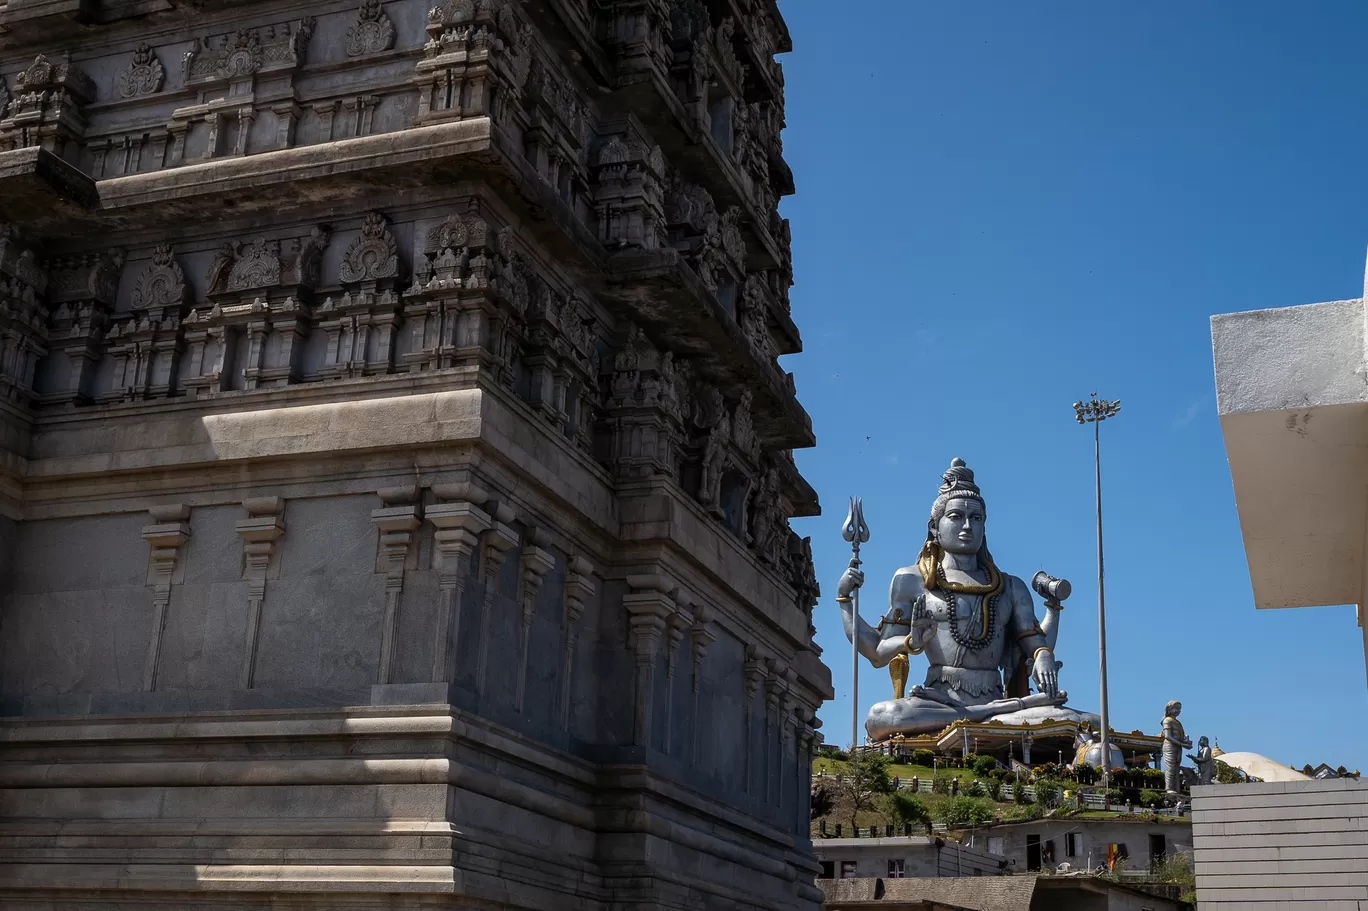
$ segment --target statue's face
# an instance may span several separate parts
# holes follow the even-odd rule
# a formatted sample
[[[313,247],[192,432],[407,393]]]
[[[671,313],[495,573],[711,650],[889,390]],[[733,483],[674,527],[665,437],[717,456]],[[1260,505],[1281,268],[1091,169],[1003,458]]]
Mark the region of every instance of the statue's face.
[[[977,554],[984,541],[986,516],[983,504],[973,498],[954,498],[947,502],[944,513],[937,524],[937,538],[940,545],[947,552],[959,554]]]

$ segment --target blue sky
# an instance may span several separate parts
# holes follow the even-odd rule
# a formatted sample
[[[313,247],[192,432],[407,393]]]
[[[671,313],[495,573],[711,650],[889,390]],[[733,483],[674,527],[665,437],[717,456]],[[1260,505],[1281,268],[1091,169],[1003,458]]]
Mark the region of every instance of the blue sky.
[[[822,499],[825,516],[793,523],[813,544],[824,595],[815,620],[838,696],[819,713],[829,742],[848,740],[850,657],[832,595],[850,551],[838,532],[850,493],[864,496],[873,539],[865,549],[867,619],[884,609],[891,572],[914,559],[941,473],[955,455],[967,459],[988,497],[990,545],[1003,569],[1025,577],[1041,568],[1074,582],[1057,649],[1071,704],[1096,710],[1098,685],[1091,433],[1074,423],[1070,403],[1094,390],[1124,402],[1121,414],[1102,428],[1112,726],[1156,733],[1166,699],[1182,699],[1188,733],[1211,735],[1227,751],[1252,750],[1295,765],[1324,761],[1368,770],[1364,655],[1352,607],[1255,611],[1215,404],[1208,318],[1213,314],[1361,296],[1368,227],[1368,7],[1358,2],[1147,4],[952,2],[785,0],[795,52],[784,57],[788,123],[783,142],[799,191],[781,207],[793,225],[793,314],[805,338],[805,352],[783,359],[813,420],[819,446],[796,457]],[[860,708],[891,693],[887,672],[863,665]],[[919,682],[926,661],[914,658],[912,679]]]

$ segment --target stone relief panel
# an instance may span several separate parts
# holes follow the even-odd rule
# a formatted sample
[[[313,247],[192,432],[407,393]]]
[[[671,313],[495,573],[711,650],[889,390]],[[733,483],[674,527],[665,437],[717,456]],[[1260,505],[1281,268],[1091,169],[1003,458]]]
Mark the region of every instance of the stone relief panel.
[[[364,0],[358,13],[357,21],[347,32],[345,49],[348,56],[358,57],[387,50],[394,46],[395,38],[394,25],[384,11],[382,3],[378,0]]]
[[[165,80],[165,72],[161,63],[154,51],[144,41],[135,49],[132,62],[118,74],[117,83],[119,95],[125,99],[154,94],[162,90]]]

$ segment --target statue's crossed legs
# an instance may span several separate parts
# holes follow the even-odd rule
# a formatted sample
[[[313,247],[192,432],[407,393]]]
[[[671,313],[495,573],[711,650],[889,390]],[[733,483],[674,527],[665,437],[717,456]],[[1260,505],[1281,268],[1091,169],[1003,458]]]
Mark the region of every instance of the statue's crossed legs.
[[[985,703],[970,705],[956,698],[952,693],[920,686],[911,686],[906,698],[880,702],[871,707],[866,723],[866,729],[870,740],[881,740],[895,733],[912,734],[935,733],[957,720],[980,722],[1002,715],[1030,708],[1048,706],[1062,706],[1067,700],[1067,693],[1062,691],[1053,696],[1043,693],[1035,693],[1019,698],[1002,698]]]

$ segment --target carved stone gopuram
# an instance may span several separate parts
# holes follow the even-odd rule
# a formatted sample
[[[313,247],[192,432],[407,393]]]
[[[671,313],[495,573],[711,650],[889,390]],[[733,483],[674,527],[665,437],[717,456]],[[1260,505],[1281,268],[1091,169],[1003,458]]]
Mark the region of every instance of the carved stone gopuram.
[[[791,454],[815,439],[779,357],[802,346],[789,312],[790,232],[776,205],[794,186],[782,153],[784,23],[773,0],[194,0],[0,0],[0,906],[8,911],[441,909],[818,909],[807,809],[819,705],[832,694],[810,619],[819,594],[809,545],[788,524],[819,509]]]

